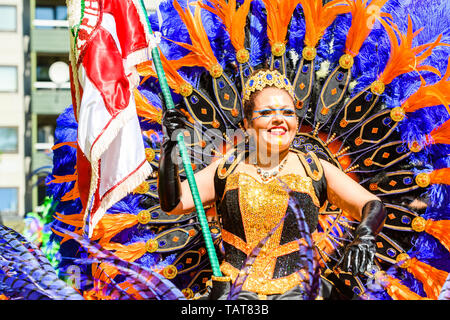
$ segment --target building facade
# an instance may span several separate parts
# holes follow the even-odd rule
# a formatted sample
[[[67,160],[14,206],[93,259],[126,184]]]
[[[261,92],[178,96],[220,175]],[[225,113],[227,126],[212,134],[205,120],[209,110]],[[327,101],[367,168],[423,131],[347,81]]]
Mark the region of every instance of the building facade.
[[[24,12],[23,1],[11,0],[0,0],[0,41],[1,45],[0,54],[0,180],[0,214],[3,221],[9,221],[14,225],[25,212],[25,202],[27,167],[29,160],[25,154],[26,144],[25,139],[26,133],[25,116],[29,109],[29,97],[24,93],[27,89],[25,85],[25,53],[27,49],[28,39],[24,30]]]
[[[69,41],[66,0],[0,0],[0,42],[2,46],[0,53],[0,123],[0,216],[4,224],[20,229],[20,225],[27,212],[39,212],[46,193],[45,178],[52,168],[52,147],[54,143],[54,133],[57,118],[62,111],[71,104],[69,76]],[[144,0],[149,12],[155,10],[160,0]]]

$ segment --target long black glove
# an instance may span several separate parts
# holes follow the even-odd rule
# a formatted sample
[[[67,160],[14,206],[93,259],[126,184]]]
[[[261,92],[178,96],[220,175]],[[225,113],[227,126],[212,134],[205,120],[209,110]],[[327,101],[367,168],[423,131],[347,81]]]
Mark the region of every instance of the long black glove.
[[[386,216],[386,212],[383,203],[378,200],[371,200],[365,204],[362,210],[362,216],[361,221],[355,232],[355,238],[346,248],[343,256],[338,265],[341,265],[344,271],[351,271],[353,275],[362,274],[371,267],[376,250],[375,241],[376,237],[383,227]]]
[[[183,114],[176,109],[170,109],[165,111],[162,122],[163,126],[163,141],[161,147],[158,175],[158,191],[161,209],[166,212],[172,211],[178,204],[180,200],[181,191],[178,170],[178,166],[174,161],[177,154],[172,150],[177,146],[176,133],[177,130],[185,128],[184,120],[185,118]]]

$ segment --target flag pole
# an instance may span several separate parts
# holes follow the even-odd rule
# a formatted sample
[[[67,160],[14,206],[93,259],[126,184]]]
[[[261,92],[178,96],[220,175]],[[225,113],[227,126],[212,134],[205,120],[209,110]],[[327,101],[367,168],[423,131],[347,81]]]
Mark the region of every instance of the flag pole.
[[[213,242],[208,223],[202,202],[199,193],[191,163],[187,151],[184,140],[183,134],[179,133],[177,137],[177,141],[181,158],[191,192],[205,243],[206,248],[214,276],[221,277],[222,275]],[[165,101],[165,105],[167,109],[174,109],[175,107],[170,91],[160,58],[157,46],[153,47],[151,52],[153,61],[163,96]],[[146,18],[147,25],[151,35],[153,35],[153,33],[143,0],[140,0],[140,4]]]

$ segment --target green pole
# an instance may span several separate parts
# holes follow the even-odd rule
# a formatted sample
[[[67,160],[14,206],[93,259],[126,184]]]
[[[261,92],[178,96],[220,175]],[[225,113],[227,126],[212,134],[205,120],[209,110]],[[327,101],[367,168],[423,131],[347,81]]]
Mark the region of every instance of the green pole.
[[[209,257],[214,276],[218,277],[222,276],[217,256],[215,250],[206,216],[195,179],[192,167],[185,144],[183,135],[181,132],[177,137],[177,141],[181,158],[191,192],[205,243],[207,252]],[[156,47],[152,49],[152,57],[155,68],[167,109],[174,109],[175,107],[170,91],[160,58],[158,49]],[[140,0],[141,8],[147,18],[147,25],[152,35],[153,32],[148,18],[143,0]]]

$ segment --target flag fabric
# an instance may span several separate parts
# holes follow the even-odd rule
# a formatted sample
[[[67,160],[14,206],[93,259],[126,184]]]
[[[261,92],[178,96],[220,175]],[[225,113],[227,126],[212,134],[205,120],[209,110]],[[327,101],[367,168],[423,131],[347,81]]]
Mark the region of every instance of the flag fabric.
[[[147,178],[152,171],[150,164],[146,160],[145,151],[134,99],[133,90],[138,84],[139,80],[135,67],[139,63],[149,60],[148,44],[151,37],[146,22],[147,17],[139,5],[138,0],[107,1],[101,0],[67,0],[71,45],[70,55],[71,65],[71,89],[74,112],[78,123],[77,144],[77,179],[80,196],[83,205],[85,224],[90,238],[96,225],[108,209],[134,189]]]

